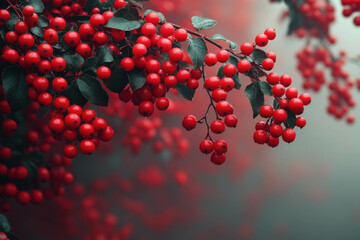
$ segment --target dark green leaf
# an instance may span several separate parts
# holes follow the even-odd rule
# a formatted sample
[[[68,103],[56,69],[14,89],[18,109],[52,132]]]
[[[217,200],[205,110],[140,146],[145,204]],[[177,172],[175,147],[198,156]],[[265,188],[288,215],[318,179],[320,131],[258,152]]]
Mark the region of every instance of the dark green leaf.
[[[286,122],[289,128],[294,128],[296,124],[296,115],[287,108],[288,109],[285,109],[287,113],[287,120]]]
[[[253,118],[255,118],[258,116],[260,107],[264,105],[264,95],[261,90],[260,85],[257,81],[256,83],[252,83],[247,86],[245,90],[245,93],[246,95],[249,99],[252,107],[253,113]]]
[[[36,13],[42,13],[44,9],[44,5],[42,1],[40,0],[28,0],[28,5],[30,5],[34,7]]]
[[[6,234],[9,240],[18,240],[18,237],[11,233],[7,232]]]
[[[105,27],[115,29],[119,29],[125,31],[129,31],[137,29],[141,27],[141,22],[136,20],[136,21],[131,20],[131,21],[128,20],[123,18],[115,17],[116,16],[112,17],[106,25]]]
[[[275,99],[274,98],[273,105],[273,109],[275,110],[279,108],[279,101]]]
[[[65,91],[63,92],[65,97],[69,98],[70,104],[76,104],[82,107],[86,104],[88,100],[85,98],[83,96],[79,89],[75,79],[69,80],[71,79],[67,79],[69,84]]]
[[[272,87],[265,81],[260,81],[259,84],[261,88],[261,90],[265,95],[269,96],[273,96],[272,91]]]
[[[193,16],[191,19],[192,24],[197,31],[199,31],[203,29],[207,29],[212,27],[216,25],[217,22],[215,20],[207,18],[197,16]]]
[[[149,12],[154,12],[158,14],[160,21],[166,21],[165,17],[162,13],[149,9],[145,11],[144,16],[145,18],[146,16]]]
[[[66,62],[66,68],[67,72],[74,73],[79,72],[81,68],[81,67],[84,63],[84,59],[78,54],[74,54],[76,55],[64,55],[63,57]]]
[[[205,41],[200,37],[196,38],[193,38],[188,40],[189,46],[188,45],[187,51],[195,69],[197,69],[201,67],[204,63],[204,61],[205,57],[208,52],[208,50]]]
[[[40,27],[45,27],[49,26],[49,22],[47,18],[43,15],[41,15],[40,14],[39,19],[37,26]]]
[[[293,33],[293,32],[301,27],[303,23],[303,19],[301,14],[298,9],[294,7],[290,7],[290,22],[288,28],[287,34],[289,35]]]
[[[26,161],[25,159],[24,164],[24,165],[27,169],[29,174],[29,178],[31,179],[36,177],[38,173],[37,171],[37,167],[35,163],[31,161]]]
[[[146,77],[143,71],[139,69],[135,68],[134,70],[128,73],[129,82],[131,87],[134,91],[140,88],[144,85],[146,81]]]
[[[76,15],[78,16],[70,16],[66,18],[68,18],[76,21],[87,22],[90,20],[90,16],[80,15]]]
[[[102,87],[99,81],[96,79],[85,75],[81,77],[81,79],[76,80],[76,82],[80,91],[84,97],[92,103],[96,105],[103,106],[107,106],[109,97],[105,90]]]
[[[91,58],[87,58],[83,66],[82,71],[85,73],[89,73],[87,74],[92,75],[96,74],[97,69],[96,65],[97,67],[97,58],[95,57],[89,57]]]
[[[99,0],[89,0],[85,1],[85,3],[83,7],[83,11],[88,12],[86,13],[90,13],[91,12],[93,8],[98,7],[99,9],[101,5]]]
[[[177,89],[181,96],[185,98],[186,99],[191,101],[193,99],[195,92],[195,90],[191,90],[185,85],[187,84],[182,83],[178,83],[175,88]]]
[[[8,67],[4,70],[3,75],[3,86],[5,94],[5,97],[9,104],[13,112],[14,111],[15,112],[22,109],[26,106],[27,106],[29,100],[27,95],[28,89],[28,87],[25,81],[25,75],[22,69],[19,68],[15,65]]]
[[[252,57],[253,61],[254,61],[259,64],[261,64],[264,59],[268,58],[267,54],[263,51],[259,49],[254,49],[252,55]]]
[[[13,29],[15,25],[19,20],[19,18],[16,13],[13,9],[10,9],[9,11],[10,15],[10,19],[6,22],[6,27],[9,29]]]
[[[220,34],[216,34],[209,39],[219,40],[223,40],[225,41],[230,45],[228,46],[232,49],[236,49],[238,46],[239,45],[234,42],[224,37],[224,36]]]
[[[43,165],[44,163],[44,157],[43,153],[35,151],[27,154],[26,153],[25,159],[26,161],[30,161],[35,163],[38,164]]]
[[[32,27],[31,29],[30,27],[30,32],[39,37],[43,38],[44,32],[41,28],[37,27]]]
[[[4,216],[6,215],[0,214],[0,232],[10,232],[11,230],[11,228],[9,223],[6,217]]]
[[[111,69],[111,77],[105,80],[104,81],[105,86],[111,91],[116,93],[120,93],[126,87],[129,82],[129,79],[126,72],[124,70],[117,68],[115,69]]]
[[[140,20],[140,17],[137,9],[132,7],[129,7],[128,5],[118,10],[114,13],[114,17],[121,18],[128,20],[133,20],[131,21]]]
[[[96,56],[95,55],[97,62],[97,66],[101,66],[105,63],[109,63],[114,61],[113,54],[111,50],[107,45],[103,45],[97,49]]]

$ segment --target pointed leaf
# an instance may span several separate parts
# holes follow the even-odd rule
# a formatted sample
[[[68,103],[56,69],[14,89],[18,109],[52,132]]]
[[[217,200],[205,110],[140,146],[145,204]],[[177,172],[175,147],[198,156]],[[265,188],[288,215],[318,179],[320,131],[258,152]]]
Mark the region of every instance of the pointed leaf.
[[[177,89],[180,94],[180,95],[186,99],[191,101],[193,99],[195,92],[195,90],[191,90],[185,85],[187,84],[182,83],[178,83],[175,88],[176,89]]]
[[[265,95],[269,96],[273,96],[272,91],[272,87],[265,81],[260,81],[259,84],[260,84],[261,90]]]
[[[100,66],[104,64],[105,63],[109,63],[114,61],[113,54],[111,50],[107,45],[103,45],[97,49],[96,55],[97,65]]]
[[[254,83],[252,83],[246,87],[245,92],[246,95],[249,99],[252,107],[253,113],[253,118],[255,118],[258,116],[260,107],[264,105],[264,95],[261,90],[260,86],[258,82]]]
[[[44,5],[42,1],[40,0],[28,0],[28,3],[26,4],[33,6],[35,10],[36,13],[42,13],[44,9]]]
[[[144,85],[146,81],[146,77],[143,71],[139,69],[135,68],[134,70],[128,73],[129,82],[132,89],[134,91],[140,88]]]
[[[222,40],[226,41],[229,45],[230,48],[232,49],[236,49],[238,46],[239,45],[234,42],[224,37],[223,35],[219,34],[215,34],[215,35],[210,38],[210,39],[217,40]]]
[[[81,77],[81,79],[76,80],[77,85],[79,89],[83,96],[93,104],[101,106],[107,106],[109,97],[105,90],[102,87],[100,83],[97,79],[96,79],[86,75]]]
[[[204,63],[204,61],[205,57],[208,52],[208,50],[205,41],[202,39],[204,38],[198,37],[200,38],[196,38],[190,39],[188,41],[189,45],[187,49],[187,50],[189,56],[192,61],[194,68],[197,69],[201,67]]]
[[[217,22],[215,20],[207,18],[197,16],[193,16],[191,19],[192,24],[197,31],[199,31],[203,29],[207,29],[212,27],[216,25]]]

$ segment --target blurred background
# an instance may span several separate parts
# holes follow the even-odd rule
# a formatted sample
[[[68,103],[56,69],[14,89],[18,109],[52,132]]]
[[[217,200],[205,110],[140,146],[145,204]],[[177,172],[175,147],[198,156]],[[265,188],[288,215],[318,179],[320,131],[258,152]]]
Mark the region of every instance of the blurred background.
[[[113,122],[116,138],[94,155],[87,157],[81,156],[74,160],[73,167],[76,185],[67,188],[65,196],[34,207],[24,207],[17,205],[9,214],[9,219],[13,226],[13,231],[21,239],[110,239],[289,239],[293,240],[314,239],[360,239],[360,191],[356,184],[360,182],[360,124],[349,125],[344,121],[338,121],[328,115],[326,111],[328,93],[326,87],[312,97],[312,102],[303,115],[307,120],[307,126],[297,133],[297,139],[293,144],[282,143],[275,149],[253,144],[252,135],[256,120],[251,119],[251,107],[243,91],[249,79],[242,79],[243,86],[241,91],[232,92],[230,100],[240,121],[236,129],[224,135],[230,147],[227,162],[221,166],[215,166],[197,150],[205,130],[201,127],[191,132],[179,131],[173,127],[180,127],[183,116],[187,114],[200,114],[206,110],[207,102],[206,96],[198,94],[191,103],[174,96],[176,107],[172,113],[162,116],[162,127],[148,127],[160,124],[154,120],[138,121],[135,126],[142,129],[151,128],[152,134],[168,141],[167,147],[154,153],[154,139],[135,149],[127,146],[123,139],[136,116],[125,120],[117,115],[127,107],[114,100],[114,109],[103,111],[103,116]],[[245,41],[252,42],[255,36],[270,27],[276,29],[277,38],[264,49],[277,53],[277,63],[274,70],[281,74],[291,74],[295,86],[301,90],[302,78],[296,68],[295,53],[305,45],[305,41],[286,35],[288,20],[280,21],[286,7],[284,3],[275,4],[265,0],[151,0],[147,7],[164,13],[168,21],[189,27],[191,16],[196,15],[212,18],[218,21],[218,25],[206,33],[210,36],[215,33],[219,33],[240,44]],[[349,19],[342,18],[340,1],[334,1],[337,19],[331,31],[339,40],[333,50],[345,49],[352,58],[358,55],[360,32]],[[359,66],[347,64],[345,68],[356,78],[360,72]],[[359,102],[359,94],[355,94],[355,100]],[[353,114],[360,117],[356,109]]]

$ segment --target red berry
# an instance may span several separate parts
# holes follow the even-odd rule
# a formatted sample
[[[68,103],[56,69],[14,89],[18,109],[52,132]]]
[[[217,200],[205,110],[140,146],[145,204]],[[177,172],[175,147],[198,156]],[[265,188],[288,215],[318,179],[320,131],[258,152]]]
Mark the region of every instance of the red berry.
[[[100,66],[97,70],[97,72],[96,73],[98,78],[102,80],[107,79],[111,76],[111,71],[108,67],[104,66]]]
[[[180,61],[183,60],[184,53],[183,52],[180,48],[174,48],[170,50],[168,55],[170,60],[175,63]]]
[[[206,139],[201,142],[199,147],[200,151],[204,154],[208,154],[212,152],[214,148],[214,145],[212,141],[208,139]]]
[[[27,33],[23,33],[25,34],[21,34],[18,39],[18,42],[21,48],[25,50],[31,49],[35,43],[35,39],[34,38],[31,34]],[[39,49],[39,53],[41,56],[41,53]],[[40,44],[39,48],[41,46]]]
[[[28,30],[28,25],[23,21],[19,21],[14,25],[14,29],[18,34],[22,34],[27,32]]]
[[[94,110],[90,109],[85,109],[87,110],[84,110],[81,116],[82,120],[86,123],[92,123],[92,121],[96,118],[96,114]]]
[[[264,34],[260,34],[256,36],[255,41],[256,45],[257,45],[261,47],[262,47],[266,46],[268,42],[268,38],[267,35]]]
[[[175,39],[179,42],[182,42],[186,40],[188,36],[188,32],[185,29],[181,28],[179,29],[177,29],[174,34]]]
[[[21,204],[28,204],[30,202],[31,198],[29,193],[25,191],[19,191],[19,193],[17,195],[17,201]]]
[[[80,43],[80,36],[78,32],[72,31],[67,32],[64,36],[64,40],[65,44],[71,47],[75,47],[79,45]]]
[[[303,128],[306,124],[306,119],[303,117],[298,117],[297,116],[296,121],[295,123],[297,127]]]
[[[263,144],[266,143],[268,136],[266,131],[264,130],[256,130],[253,136],[254,141],[259,144]]]
[[[147,23],[151,23],[155,25],[155,26],[159,23],[160,19],[158,14],[154,12],[150,12],[145,16],[145,20]]]
[[[115,0],[114,3],[114,8],[117,10],[123,8],[127,3],[123,0]]]
[[[264,59],[262,62],[262,66],[264,70],[270,71],[274,66],[274,61],[272,59],[268,58]]]
[[[168,23],[166,23],[162,25],[160,29],[160,32],[162,36],[166,38],[173,35],[175,30],[175,29],[172,24]]]
[[[187,130],[189,131],[195,128],[197,123],[196,117],[192,115],[189,115],[185,116],[182,122],[182,126]]]
[[[79,144],[79,149],[82,154],[87,155],[88,155],[94,152],[95,150],[95,144],[90,140],[84,139],[86,140],[82,140]]]
[[[279,138],[274,137],[270,135],[271,136],[268,136],[267,142],[268,146],[273,147],[273,148],[278,146],[279,144]]]
[[[44,33],[44,39],[47,43],[51,44],[51,45],[56,43],[58,39],[58,34],[55,30],[50,28],[50,29],[45,30]]]
[[[111,140],[114,134],[114,133],[113,129],[109,126],[107,126],[104,131],[99,132],[98,136],[101,141],[107,142]]]
[[[57,77],[53,79],[52,84],[53,87],[55,91],[59,92],[63,92],[66,88],[68,84],[66,80],[67,79],[65,79],[61,77]]]
[[[267,118],[272,117],[273,113],[273,107],[269,105],[264,105],[260,107],[259,112],[260,116],[264,118]]]
[[[302,104],[305,105],[305,106],[310,104],[311,102],[311,98],[310,94],[306,93],[304,93],[299,96],[300,100],[304,103]]]
[[[240,73],[244,73],[248,72],[251,68],[251,65],[249,61],[245,59],[243,59],[239,61],[237,65],[238,70]]]
[[[76,157],[78,152],[78,151],[77,147],[73,144],[68,144],[64,146],[63,151],[64,156],[68,158],[72,158],[71,159]]]
[[[276,33],[274,29],[270,28],[269,28],[265,30],[264,33],[270,41],[271,40],[272,40],[276,38]]]
[[[226,101],[219,101],[216,105],[216,111],[219,115],[223,117],[229,114],[232,114],[233,112],[233,108],[231,104]]]
[[[41,59],[39,53],[38,53],[34,51],[29,51],[31,52],[26,53],[25,58],[25,62],[28,67],[36,67],[39,63]]]
[[[273,52],[268,52],[266,53],[268,57],[272,60],[273,60],[274,64],[276,61],[276,54]]]
[[[150,101],[145,101],[141,103],[140,102],[139,108],[139,112],[142,116],[146,117],[150,117],[153,114],[154,110],[154,104]]]
[[[220,120],[216,120],[212,122],[210,126],[211,131],[216,134],[219,134],[225,131],[225,126],[224,122],[223,122]]]
[[[248,56],[252,54],[253,50],[253,45],[250,43],[247,42],[243,43],[240,47],[241,50],[244,55]]]
[[[221,51],[218,51],[216,55],[217,59],[220,63],[224,63],[228,61],[229,59],[229,55],[228,51],[224,50],[219,50]]]
[[[95,14],[90,17],[90,24],[95,28],[100,28],[104,26],[105,25],[105,21],[106,21],[104,16],[100,14]]]
[[[278,83],[279,83],[280,78],[278,74],[274,72],[272,72],[268,74],[266,79],[267,81],[270,85],[274,85]]]
[[[270,127],[269,131],[271,135],[271,136],[276,137],[280,137],[282,135],[283,129],[281,126],[282,125],[276,124],[272,124]]]
[[[50,130],[56,133],[60,133],[61,132],[65,129],[64,121],[62,119],[58,118],[54,118],[50,120],[48,126]]]
[[[291,100],[292,99],[297,97],[298,93],[297,89],[295,87],[291,87],[286,90],[286,95],[287,99]]]
[[[68,129],[73,130],[79,127],[81,123],[81,119],[79,115],[75,113],[70,113],[65,117],[64,121],[65,127]]]
[[[304,109],[303,104],[303,102],[298,98],[293,98],[289,101],[288,106],[289,110],[295,114],[298,115],[302,113]]]
[[[80,25],[78,32],[82,40],[87,41],[91,40],[92,36],[94,35],[95,31],[94,27],[90,24],[88,23],[84,23]],[[122,30],[118,30],[112,29],[111,31],[111,35],[113,36],[116,41],[119,41],[123,39],[117,40],[113,35],[114,30],[116,32],[122,32],[124,33],[123,35],[125,36],[125,33]]]
[[[291,77],[288,75],[282,75],[280,79],[280,83],[284,86],[287,87],[291,85],[292,81]]]
[[[93,126],[95,131],[97,132],[105,130],[105,129],[107,126],[107,122],[102,118],[96,118],[92,123]]]
[[[132,58],[127,57],[123,59],[122,59],[120,64],[121,68],[125,70],[126,71],[132,71],[134,69],[135,65],[135,64]]]
[[[164,97],[161,97],[157,99],[156,102],[156,107],[161,111],[162,111],[166,110],[169,106],[169,101],[168,99]]]
[[[60,72],[64,71],[66,67],[66,63],[64,59],[61,57],[56,57],[54,58],[53,58],[51,62],[52,68],[55,72]]]
[[[226,160],[226,155],[224,153],[220,154],[214,152],[213,154],[212,152],[211,158],[211,162],[217,165],[219,165],[223,164]]]
[[[219,88],[220,84],[220,78],[216,76],[213,76],[205,80],[204,87],[206,88],[210,91],[212,91],[218,88]]]
[[[233,79],[228,77],[225,77],[220,80],[220,85],[221,89],[225,90],[227,92],[231,91],[234,88],[235,84],[234,80]]]
[[[222,140],[218,140],[214,142],[214,151],[219,154],[226,153],[227,151],[227,145],[226,141]]]
[[[272,92],[274,96],[279,98],[283,96],[285,93],[285,87],[281,84],[277,84],[272,87]]]
[[[294,141],[296,137],[296,134],[294,130],[290,128],[288,128],[284,130],[282,136],[283,140],[286,142],[290,143]]]
[[[226,64],[223,69],[223,72],[226,77],[230,77],[230,78],[234,76],[237,73],[237,69],[235,65],[231,64]]]
[[[60,17],[55,17],[50,20],[50,27],[56,30],[56,31],[60,31],[63,30],[66,26],[66,22],[64,18]]]
[[[172,43],[169,39],[165,38],[161,38],[163,39],[158,40],[157,45],[158,49],[162,52],[168,52],[170,51],[172,47]]]
[[[69,107],[70,103],[68,99],[68,98],[62,96],[55,98],[53,105],[54,103],[54,108],[59,112],[63,112],[67,111],[68,107]]]
[[[176,78],[177,78],[178,82],[183,83],[187,82],[191,77],[191,75],[189,71],[187,70],[183,70],[185,69],[178,71]]]
[[[90,138],[94,135],[95,131],[93,125],[86,123],[82,124],[79,128],[79,133],[81,137],[88,139]]]
[[[274,120],[278,123],[281,123],[286,121],[287,119],[287,114],[285,110],[283,109],[278,109],[274,111],[273,116]]]
[[[223,89],[216,88],[218,89],[215,89],[212,93],[212,99],[216,102],[218,102],[226,100],[227,96],[226,90],[225,92]],[[196,79],[195,81],[197,81]]]
[[[238,120],[236,116],[232,114],[230,114],[226,116],[224,120],[225,124],[227,127],[231,127],[235,128],[237,124]]]
[[[205,59],[205,61],[204,59],[206,65],[211,66],[215,65],[217,63],[218,59],[217,60],[217,55],[213,53],[208,53],[207,55],[206,53]]]

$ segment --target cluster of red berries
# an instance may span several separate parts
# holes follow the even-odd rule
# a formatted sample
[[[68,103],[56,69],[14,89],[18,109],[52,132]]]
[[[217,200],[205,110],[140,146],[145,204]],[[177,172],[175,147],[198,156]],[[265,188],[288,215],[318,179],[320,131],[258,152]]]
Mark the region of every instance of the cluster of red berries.
[[[299,62],[298,67],[304,78],[303,89],[310,89],[318,92],[324,84],[327,84],[330,91],[329,98],[329,105],[327,109],[328,113],[339,119],[346,117],[346,121],[349,123],[353,123],[355,121],[355,117],[349,113],[349,109],[354,107],[356,103],[352,95],[351,90],[355,83],[351,80],[348,72],[343,68],[346,61],[346,52],[341,50],[339,58],[335,58],[330,51],[330,50],[324,47],[319,47],[314,49],[308,46],[298,52],[297,57]],[[328,68],[332,81],[326,81],[327,76],[326,71]]]
[[[321,38],[326,37],[330,43],[334,44],[336,42],[336,38],[330,34],[329,30],[331,25],[335,20],[335,7],[331,3],[327,1],[325,2],[313,0],[307,0],[299,6],[299,12],[303,15],[302,22],[302,26],[296,30],[296,35],[301,38],[302,38],[308,35],[312,37]]]
[[[341,0],[341,3],[344,7],[342,11],[343,16],[346,17],[350,17],[355,13],[360,11],[360,2],[356,0]],[[360,16],[356,16],[353,18],[353,22],[355,26],[360,26]]]

